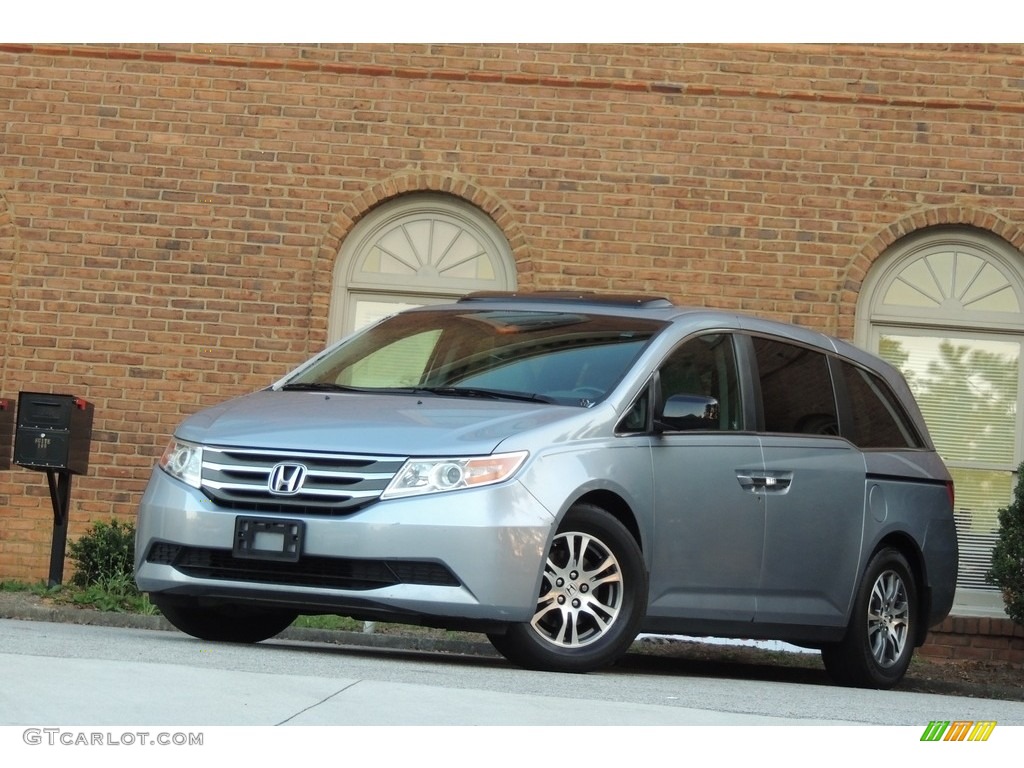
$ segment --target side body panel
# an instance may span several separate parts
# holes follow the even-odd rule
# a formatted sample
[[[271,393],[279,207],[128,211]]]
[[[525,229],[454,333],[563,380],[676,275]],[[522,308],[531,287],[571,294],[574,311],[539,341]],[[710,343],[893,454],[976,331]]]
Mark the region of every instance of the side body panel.
[[[958,545],[952,509],[948,472],[936,452],[923,450],[900,452],[865,452],[868,493],[866,525],[866,547],[873,549],[886,537],[913,544],[918,554],[911,562],[916,564],[927,604],[926,628],[941,622],[948,614],[953,604],[958,568]],[[919,643],[925,639],[922,632]]]
[[[760,622],[845,626],[863,560],[863,544],[865,493],[863,454],[842,438],[769,435],[762,437],[767,477],[775,480],[773,488],[766,491],[767,515],[764,558],[755,619]]]
[[[750,487],[748,478],[764,470],[760,442],[755,435],[722,433],[684,434],[661,435],[652,439],[655,534],[651,559],[649,616],[702,619],[713,618],[749,622],[753,619],[762,564],[765,519],[764,496]]]

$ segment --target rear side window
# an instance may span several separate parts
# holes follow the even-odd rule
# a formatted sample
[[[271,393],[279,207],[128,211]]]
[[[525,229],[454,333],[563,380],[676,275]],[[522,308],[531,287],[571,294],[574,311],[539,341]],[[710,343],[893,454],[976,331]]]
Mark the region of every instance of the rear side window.
[[[752,337],[756,355],[763,408],[765,432],[829,435],[839,435],[837,410],[827,355],[800,346],[762,337]]]
[[[894,393],[889,388],[878,376],[842,360],[840,367],[849,398],[850,410],[850,422],[847,437],[860,448],[917,448],[922,446],[920,438]]]

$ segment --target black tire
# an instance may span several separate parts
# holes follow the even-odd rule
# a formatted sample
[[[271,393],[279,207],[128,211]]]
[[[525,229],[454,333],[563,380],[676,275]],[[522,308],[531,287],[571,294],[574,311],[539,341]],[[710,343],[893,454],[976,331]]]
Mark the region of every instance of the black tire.
[[[822,658],[827,671],[837,683],[854,687],[888,689],[900,682],[910,663],[918,630],[919,603],[917,583],[906,559],[898,550],[887,548],[876,553],[870,561],[859,586],[849,626],[842,641],[822,647]]]
[[[150,594],[150,600],[173,626],[185,633],[202,640],[239,643],[255,643],[275,636],[288,627],[298,615],[292,612],[242,607],[229,605],[216,607],[200,606],[196,601],[177,599],[169,600]]]
[[[506,633],[488,635],[496,649],[511,662],[529,669],[566,672],[587,672],[611,664],[629,648],[633,641],[646,607],[647,574],[638,544],[626,528],[606,511],[592,505],[580,503],[571,508],[553,541],[546,560],[536,612],[531,621],[510,626]]]

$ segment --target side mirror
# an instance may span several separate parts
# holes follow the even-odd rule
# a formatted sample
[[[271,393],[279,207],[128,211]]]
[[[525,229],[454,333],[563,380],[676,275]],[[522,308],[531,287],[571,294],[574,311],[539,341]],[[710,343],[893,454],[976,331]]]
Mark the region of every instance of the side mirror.
[[[679,394],[668,397],[655,419],[655,429],[660,432],[703,430],[719,430],[719,401],[715,398],[699,395]]]

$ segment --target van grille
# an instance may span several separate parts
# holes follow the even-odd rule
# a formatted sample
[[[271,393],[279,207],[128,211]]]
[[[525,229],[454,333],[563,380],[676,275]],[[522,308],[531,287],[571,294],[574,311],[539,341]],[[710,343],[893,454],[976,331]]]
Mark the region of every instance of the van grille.
[[[408,560],[386,560],[339,558],[303,555],[297,563],[234,557],[230,550],[190,547],[162,542],[153,544],[147,557],[148,562],[172,566],[181,573],[195,578],[214,579],[295,586],[359,590],[367,590],[403,584],[418,584],[436,586],[459,586],[459,581],[449,569],[437,562]]]
[[[404,457],[385,457],[209,447],[203,446],[202,491],[218,505],[230,509],[241,509],[280,513],[320,515],[342,515],[350,513],[376,500],[405,461]]]

